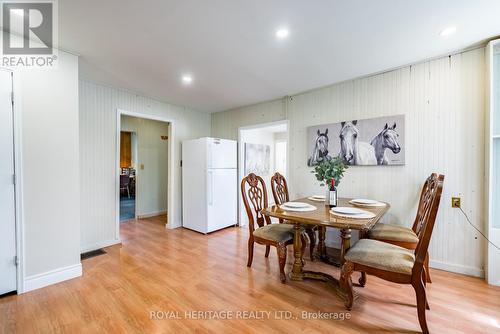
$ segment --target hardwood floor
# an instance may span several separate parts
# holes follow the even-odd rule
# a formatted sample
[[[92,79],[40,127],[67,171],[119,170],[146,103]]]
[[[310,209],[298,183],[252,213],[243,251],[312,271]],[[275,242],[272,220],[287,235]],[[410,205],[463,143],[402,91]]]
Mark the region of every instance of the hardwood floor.
[[[0,299],[0,333],[191,333],[237,333],[241,332],[256,333],[420,333],[417,317],[415,295],[411,287],[392,284],[370,276],[366,288],[354,287],[359,296],[351,312],[346,312],[342,302],[322,282],[312,281],[279,283],[277,254],[273,251],[268,259],[263,258],[265,247],[256,246],[252,268],[246,268],[247,229],[230,228],[205,236],[185,229],[167,230],[163,224],[165,216],[122,224],[121,230],[123,245],[106,248],[107,254],[83,261],[84,273],[83,277],[18,296],[8,296]],[[428,296],[431,309],[427,314],[430,333],[500,333],[500,288],[487,285],[483,280],[432,269],[433,284],[428,285]],[[270,311],[269,319],[198,320],[185,318],[188,311],[233,311],[233,318],[244,316],[237,311]],[[350,314],[350,319],[302,319],[302,312]],[[321,263],[310,264],[306,255],[306,267],[339,275],[338,269]],[[178,315],[181,319],[153,320],[150,313],[155,311],[155,317]],[[287,272],[293,259],[291,249],[288,254]],[[292,319],[276,319],[283,310],[282,316],[292,314]],[[247,315],[266,315],[261,312]]]

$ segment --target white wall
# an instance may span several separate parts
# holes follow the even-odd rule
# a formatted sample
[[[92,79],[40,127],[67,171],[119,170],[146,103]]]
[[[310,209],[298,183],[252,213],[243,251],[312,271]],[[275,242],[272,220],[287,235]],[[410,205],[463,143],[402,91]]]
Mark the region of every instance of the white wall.
[[[137,146],[136,189],[136,213],[139,217],[167,213],[168,166],[168,148],[169,144],[168,140],[163,140],[160,136],[168,136],[169,132],[169,123],[145,119],[123,115],[121,119],[121,130],[136,133]],[[142,164],[145,169],[140,169]]]
[[[21,98],[16,102],[22,127],[22,187],[25,253],[24,252],[25,290],[31,290],[61,279],[81,275],[80,254],[80,209],[79,156],[78,101],[78,57],[59,51],[58,67],[50,70],[27,70],[16,73],[15,93]]]
[[[173,157],[175,168],[173,172],[174,216],[169,219],[172,226],[181,226],[181,171],[180,167],[181,151],[181,141],[210,135],[210,114],[197,112],[189,109],[161,102],[121,90],[108,87],[85,81],[80,81],[80,147],[81,169],[80,179],[81,183],[81,250],[88,250],[95,249],[118,242],[118,237],[115,232],[116,212],[115,202],[116,150],[116,112],[117,108],[128,111],[159,116],[174,120],[174,129],[175,137]]]
[[[339,190],[341,196],[370,197],[391,202],[392,208],[383,221],[410,226],[414,218],[420,187],[427,176],[434,171],[444,173],[446,177],[440,211],[430,247],[431,264],[435,267],[480,276],[484,274],[485,242],[467,223],[459,211],[450,207],[450,196],[457,195],[462,196],[462,206],[475,224],[484,230],[484,160],[485,74],[484,49],[482,48],[451,56],[421,63],[385,73],[342,83],[287,98],[238,109],[212,114],[212,136],[237,139],[238,127],[287,119],[290,123],[290,140],[289,145],[290,165],[288,178],[292,197],[300,197],[311,194],[325,192],[318,185],[306,164],[308,150],[306,136],[308,126],[342,121],[400,114],[406,114],[406,165],[387,167],[353,167],[348,170]],[[330,233],[329,242],[337,241],[338,237]]]

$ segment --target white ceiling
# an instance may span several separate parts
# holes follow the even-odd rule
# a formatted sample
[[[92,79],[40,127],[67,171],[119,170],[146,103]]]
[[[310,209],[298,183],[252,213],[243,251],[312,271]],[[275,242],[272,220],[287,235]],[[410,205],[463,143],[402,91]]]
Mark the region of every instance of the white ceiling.
[[[81,77],[128,90],[164,101],[208,112],[219,111],[273,99],[427,59],[465,48],[500,34],[500,1],[496,0],[330,0],[142,0],[59,0],[59,38],[61,48],[81,55]],[[283,41],[276,41],[275,30],[285,26],[291,31],[289,37]],[[457,25],[457,33],[446,38],[439,36],[440,31],[450,25]],[[195,78],[191,86],[181,84],[181,75],[188,72]]]

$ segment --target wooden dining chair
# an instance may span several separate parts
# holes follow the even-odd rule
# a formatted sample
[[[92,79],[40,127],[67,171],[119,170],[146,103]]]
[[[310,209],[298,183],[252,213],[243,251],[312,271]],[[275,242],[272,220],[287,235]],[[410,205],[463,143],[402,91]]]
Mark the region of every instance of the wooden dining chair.
[[[289,202],[289,193],[286,178],[282,175],[277,172],[271,177],[271,186],[275,204],[280,205],[284,203]],[[309,240],[310,252],[310,257],[311,261],[314,261],[314,249],[316,245],[316,231],[318,227],[310,225],[305,225],[304,227],[305,231],[308,236]],[[279,223],[282,223],[281,219]]]
[[[252,173],[241,180],[241,189],[242,197],[248,218],[249,222],[248,259],[247,266],[251,267],[253,260],[254,243],[265,245],[266,249],[265,257],[269,256],[270,246],[276,247],[279,261],[280,279],[282,283],[286,282],[285,268],[287,253],[287,246],[293,244],[294,231],[294,226],[290,224],[272,224],[269,217],[262,215],[261,210],[268,207],[268,200],[266,187],[264,181],[261,177]],[[302,235],[302,254],[304,253],[305,245],[305,239]]]
[[[376,224],[368,233],[368,238],[381,241],[399,246],[411,250],[415,250],[422,232],[421,224],[423,217],[424,209],[432,194],[433,189],[430,189],[431,181],[438,177],[438,174],[434,173],[426,179],[421,192],[419,203],[415,220],[411,229],[404,226],[388,224]],[[429,265],[429,257],[427,253],[424,263],[424,271],[425,279],[424,283],[432,283],[430,276]]]
[[[127,195],[129,199],[130,197],[130,179],[129,175],[120,175],[120,191],[125,190],[127,191]]]
[[[340,285],[346,294],[345,306],[349,311],[353,308],[353,291],[351,275],[355,271],[364,272],[395,283],[412,285],[416,294],[419,323],[424,334],[429,333],[425,313],[428,306],[423,274],[424,264],[436,219],[443,187],[444,175],[434,174],[428,179],[425,202],[421,208],[421,218],[418,223],[418,228],[421,232],[419,240],[414,251],[395,245],[371,239],[361,239],[345,254],[346,262],[342,265]]]

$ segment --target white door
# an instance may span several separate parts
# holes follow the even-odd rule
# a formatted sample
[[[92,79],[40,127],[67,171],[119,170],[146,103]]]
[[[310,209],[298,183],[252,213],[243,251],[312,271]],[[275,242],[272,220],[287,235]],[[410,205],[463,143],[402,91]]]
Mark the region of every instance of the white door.
[[[12,94],[12,80],[11,73],[4,70],[0,70],[0,294],[5,294],[16,290],[16,266],[15,262],[16,248],[15,213],[15,198],[13,178],[14,172],[13,137],[13,114],[11,94]]]
[[[208,201],[207,205],[208,213],[208,223],[207,232],[210,232],[227,227],[232,225],[236,225],[237,221],[237,190],[236,186],[237,180],[237,169],[211,169],[207,171],[207,197]]]

